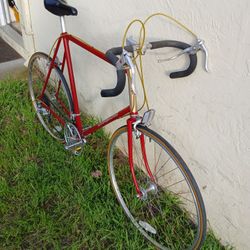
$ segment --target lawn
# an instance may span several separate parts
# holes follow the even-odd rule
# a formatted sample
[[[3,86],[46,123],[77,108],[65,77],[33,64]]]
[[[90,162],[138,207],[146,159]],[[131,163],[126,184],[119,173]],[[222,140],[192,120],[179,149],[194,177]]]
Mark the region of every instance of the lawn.
[[[136,249],[156,249],[146,241],[129,222],[117,202],[109,181],[107,166],[106,153],[108,138],[104,131],[100,131],[88,139],[88,143],[84,148],[83,155],[76,157],[65,151],[63,146],[50,137],[40,124],[36,118],[30,101],[26,80],[10,80],[0,81],[0,211],[0,249]],[[210,232],[203,249],[225,249]],[[87,118],[90,124],[93,119]]]

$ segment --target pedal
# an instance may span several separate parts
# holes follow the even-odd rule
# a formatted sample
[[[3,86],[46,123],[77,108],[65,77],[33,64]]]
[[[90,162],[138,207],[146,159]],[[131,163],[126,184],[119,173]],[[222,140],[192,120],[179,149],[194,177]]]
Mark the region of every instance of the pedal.
[[[81,136],[78,130],[73,123],[66,123],[64,129],[65,145],[65,149],[70,151],[75,155],[80,155],[82,151],[83,147],[86,142],[87,141],[83,138]]]
[[[85,143],[83,140],[79,140],[81,141],[72,142],[72,140],[70,143],[66,143],[64,147],[65,149],[70,151],[74,154],[76,155],[80,155],[81,152]]]

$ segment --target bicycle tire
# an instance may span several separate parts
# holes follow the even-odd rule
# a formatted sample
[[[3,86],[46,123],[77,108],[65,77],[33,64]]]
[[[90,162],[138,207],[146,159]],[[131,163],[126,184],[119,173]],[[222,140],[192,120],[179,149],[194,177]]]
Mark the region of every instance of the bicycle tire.
[[[115,131],[111,138],[108,150],[108,160],[109,172],[112,186],[117,198],[125,213],[139,231],[144,236],[159,249],[198,249],[201,247],[206,235],[206,212],[201,194],[194,178],[184,161],[177,152],[165,139],[149,128],[137,125],[138,133],[133,132],[133,155],[136,177],[138,183],[141,191],[145,192],[152,182],[146,169],[142,155],[136,156],[139,152],[141,147],[138,139],[143,136],[145,140],[145,145],[148,162],[153,163],[149,166],[155,178],[153,185],[157,185],[157,187],[153,192],[149,191],[146,198],[138,198],[136,190],[132,179],[128,161],[127,150],[128,145],[127,140],[127,126],[121,127]],[[188,188],[188,192],[184,191],[184,187]],[[162,160],[163,155],[168,158]],[[182,176],[182,180],[177,179]],[[175,185],[176,191],[173,190]]]
[[[39,120],[48,133],[53,137],[58,140],[64,142],[64,130],[63,125],[59,121],[52,113],[52,111],[59,117],[64,121],[70,121],[70,117],[73,112],[73,103],[71,93],[66,80],[61,70],[55,65],[52,69],[45,92],[41,98],[40,96],[45,80],[47,76],[50,63],[52,59],[46,54],[42,52],[37,52],[32,55],[29,61],[28,70],[29,78],[29,82],[28,80],[30,94],[32,102]],[[41,105],[45,104],[50,109],[47,109]]]

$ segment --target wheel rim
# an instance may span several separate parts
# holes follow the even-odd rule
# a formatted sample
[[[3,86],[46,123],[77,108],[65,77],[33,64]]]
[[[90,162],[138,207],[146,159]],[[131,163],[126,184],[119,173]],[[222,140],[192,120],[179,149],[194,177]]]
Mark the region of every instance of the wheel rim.
[[[63,121],[69,121],[72,110],[71,100],[69,94],[69,90],[65,90],[65,80],[62,74],[58,68],[54,67],[51,72],[48,82],[47,87],[42,98],[40,97],[49,67],[51,59],[45,54],[37,53],[31,60],[29,66],[29,85],[30,93],[33,105],[36,111],[38,117],[40,121],[46,130],[56,139],[62,141],[64,140],[63,125],[52,113],[53,112]]]
[[[123,127],[114,134],[111,141],[109,152],[109,167],[112,184],[118,200],[128,217],[142,234],[155,245],[161,249],[194,249],[199,245],[203,237],[201,232],[204,228],[200,224],[203,222],[200,201],[196,201],[197,194],[193,190],[192,183],[189,183],[189,176],[186,176],[186,171],[181,168],[178,159],[173,155],[169,155],[163,147],[166,145],[153,135],[149,133],[144,129],[139,130],[144,133],[149,165],[152,172],[155,177],[155,182],[151,181],[143,159],[140,152],[139,140],[134,134],[133,143],[137,145],[134,149],[134,155],[138,155],[134,159],[137,180],[141,190],[150,190],[150,184],[157,184],[157,192],[154,187],[148,192],[145,200],[136,198],[137,194],[133,184],[129,168],[127,154],[127,140],[126,127]]]

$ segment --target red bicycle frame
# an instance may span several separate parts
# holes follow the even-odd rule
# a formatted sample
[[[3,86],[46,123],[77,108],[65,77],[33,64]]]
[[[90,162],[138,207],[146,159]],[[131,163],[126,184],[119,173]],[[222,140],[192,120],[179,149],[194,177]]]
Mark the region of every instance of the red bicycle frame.
[[[73,36],[66,32],[61,34],[61,35],[58,39],[54,52],[42,93],[42,96],[44,92],[53,67],[55,66],[55,63],[60,46],[63,44],[64,51],[63,56],[61,67],[62,73],[65,69],[65,65],[67,66],[71,92],[73,101],[73,110],[74,114],[70,114],[74,117],[74,122],[78,130],[82,137],[85,137],[93,133],[99,129],[112,122],[125,116],[130,115],[130,118],[127,119],[128,137],[128,153],[130,169],[135,187],[138,194],[141,196],[142,194],[136,179],[134,168],[133,157],[133,125],[138,115],[136,103],[136,96],[131,94],[130,90],[130,105],[121,110],[103,121],[87,129],[83,129],[83,125],[80,116],[80,112],[76,88],[71,55],[69,44],[70,42],[80,47],[103,60],[109,63],[104,53],[98,50],[92,46]],[[145,143],[143,134],[140,137],[140,142],[142,151],[142,155],[145,165],[147,171],[151,179],[154,180],[154,178],[150,170],[148,162],[146,155]],[[48,107],[46,107],[56,118],[63,125],[66,123],[59,117]]]

